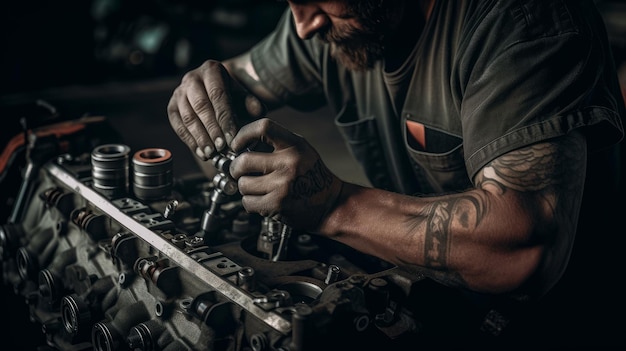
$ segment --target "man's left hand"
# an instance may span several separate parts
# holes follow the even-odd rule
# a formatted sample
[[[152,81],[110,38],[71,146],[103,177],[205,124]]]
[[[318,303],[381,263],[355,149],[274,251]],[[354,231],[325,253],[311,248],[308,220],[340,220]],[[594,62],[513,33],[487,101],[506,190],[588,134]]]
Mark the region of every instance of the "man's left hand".
[[[232,150],[239,154],[232,162],[230,168],[230,175],[238,181],[238,188],[243,197],[242,203],[246,211],[279,220],[295,229],[315,230],[331,209],[340,193],[343,182],[326,167],[317,151],[302,137],[288,130],[271,119],[265,118],[251,123],[241,128],[231,143]],[[254,151],[254,146],[260,142],[269,145],[273,150],[269,152]],[[252,150],[244,152],[248,147]]]

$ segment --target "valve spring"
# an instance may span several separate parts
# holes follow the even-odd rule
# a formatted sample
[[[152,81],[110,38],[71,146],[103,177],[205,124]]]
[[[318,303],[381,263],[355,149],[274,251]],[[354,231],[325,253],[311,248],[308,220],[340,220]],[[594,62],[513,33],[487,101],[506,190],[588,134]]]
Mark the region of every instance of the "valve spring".
[[[72,216],[72,222],[78,226],[83,229],[86,229],[89,223],[92,219],[96,218],[96,215],[92,213],[85,210],[80,210],[82,211],[76,211]]]
[[[48,206],[56,206],[59,200],[64,193],[63,192],[60,188],[51,188],[43,192],[41,197],[45,202]]]

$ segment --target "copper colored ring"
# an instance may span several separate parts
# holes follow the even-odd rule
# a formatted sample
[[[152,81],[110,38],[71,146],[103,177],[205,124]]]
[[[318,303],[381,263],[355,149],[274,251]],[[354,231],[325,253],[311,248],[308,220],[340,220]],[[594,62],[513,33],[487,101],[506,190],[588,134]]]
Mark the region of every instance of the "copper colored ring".
[[[166,149],[158,148],[148,148],[137,151],[132,158],[136,161],[149,164],[154,163],[159,163],[170,160],[172,156],[170,151]]]

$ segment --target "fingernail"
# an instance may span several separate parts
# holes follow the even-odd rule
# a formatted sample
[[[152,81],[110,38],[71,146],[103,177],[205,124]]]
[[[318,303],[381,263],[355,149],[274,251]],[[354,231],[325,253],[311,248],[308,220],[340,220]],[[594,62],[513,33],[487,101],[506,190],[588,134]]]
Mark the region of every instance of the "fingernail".
[[[210,146],[206,146],[204,149],[204,154],[207,158],[211,158],[213,154],[213,150]]]
[[[218,151],[221,151],[224,147],[224,140],[220,137],[219,137],[215,139],[215,146]]]
[[[203,160],[207,160],[207,158],[203,152],[200,148],[201,147],[197,147],[195,151],[196,155],[201,159]]]
[[[231,133],[227,132],[228,133],[225,133],[226,142],[229,146],[230,145],[233,139],[233,135]]]

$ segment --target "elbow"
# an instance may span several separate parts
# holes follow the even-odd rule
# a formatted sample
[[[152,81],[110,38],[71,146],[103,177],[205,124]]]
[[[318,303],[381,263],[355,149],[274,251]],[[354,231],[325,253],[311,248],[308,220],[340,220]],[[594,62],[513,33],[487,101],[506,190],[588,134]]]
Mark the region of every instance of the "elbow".
[[[540,243],[528,241],[524,241],[524,243],[518,243],[514,245],[509,245],[484,247],[477,255],[478,259],[473,259],[468,264],[469,269],[461,272],[461,275],[468,285],[471,290],[487,293],[492,293],[496,294],[513,292],[524,288],[534,276],[538,274],[542,266],[545,253],[547,249],[544,243]],[[528,237],[532,237],[529,233]]]
[[[496,260],[497,267],[493,269],[490,273],[486,275],[489,279],[489,282],[483,282],[489,293],[506,293],[521,290],[537,273],[541,264],[544,248],[540,246],[533,246],[531,247],[520,248],[504,254]]]
[[[550,256],[552,238],[558,231],[552,218],[548,218],[544,215],[539,217],[526,211],[518,211],[517,214],[527,214],[523,217],[510,216],[510,221],[502,222],[498,229],[499,234],[486,237],[477,244],[476,253],[480,258],[467,263],[470,270],[463,276],[471,289],[487,293],[497,294],[540,289],[540,286],[532,286],[541,283],[537,278],[542,275],[542,270],[545,263],[546,255]]]

